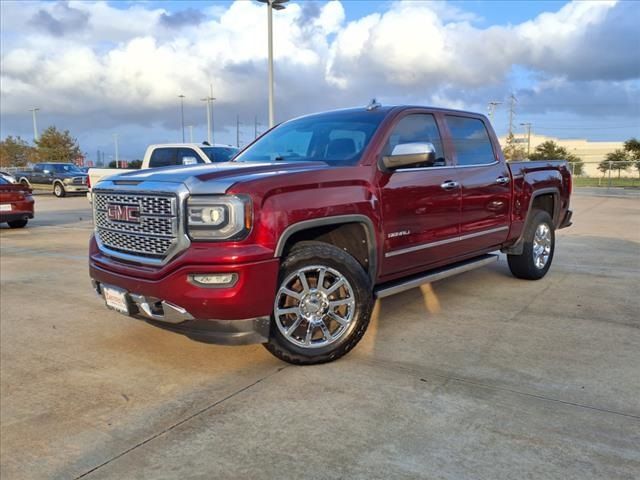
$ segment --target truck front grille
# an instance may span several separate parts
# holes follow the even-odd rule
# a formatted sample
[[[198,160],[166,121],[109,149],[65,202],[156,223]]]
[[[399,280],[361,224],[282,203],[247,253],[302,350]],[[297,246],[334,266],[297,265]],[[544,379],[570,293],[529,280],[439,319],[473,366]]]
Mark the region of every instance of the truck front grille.
[[[73,177],[72,180],[72,184],[77,185],[83,185],[87,183],[87,178],[85,177]]]
[[[130,256],[163,260],[174,250],[179,240],[179,232],[177,198],[172,195],[156,195],[129,193],[102,192],[94,191],[93,197],[94,217],[96,236],[100,246],[116,252],[122,253]]]

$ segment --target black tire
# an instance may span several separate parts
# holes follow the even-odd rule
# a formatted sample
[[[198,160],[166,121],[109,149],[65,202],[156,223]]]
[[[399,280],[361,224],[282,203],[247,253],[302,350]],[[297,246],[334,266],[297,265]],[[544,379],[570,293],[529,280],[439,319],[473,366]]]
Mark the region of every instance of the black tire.
[[[292,249],[281,265],[278,286],[271,323],[270,341],[264,345],[274,356],[288,363],[299,365],[308,365],[324,363],[338,359],[353,349],[363,336],[368,326],[372,310],[373,302],[372,285],[369,277],[360,264],[350,254],[328,243],[314,242],[301,242]],[[280,289],[289,277],[301,269],[307,268],[312,269],[319,266],[327,271],[329,276],[333,275],[331,271],[336,272],[346,280],[346,286],[338,288],[338,292],[347,292],[353,304],[345,307],[351,316],[350,324],[344,327],[343,333],[327,345],[311,348],[297,345],[283,334],[276,319],[276,307],[281,298]],[[315,324],[306,320],[301,320],[300,327],[304,332],[306,323],[308,332],[310,324],[312,329],[321,328]],[[316,292],[319,279],[312,276],[308,277],[310,292],[315,291],[311,286],[315,280]],[[327,321],[322,320],[321,341],[325,341],[324,332],[327,327]],[[297,299],[299,313],[303,303],[303,299]],[[330,324],[332,318],[328,314],[323,316]],[[328,289],[320,288],[324,293],[333,288],[330,283]],[[328,301],[335,294],[331,294],[326,297]],[[300,314],[294,318],[303,318]],[[342,307],[327,307],[333,309]],[[341,330],[339,325],[336,331]]]
[[[28,221],[28,219],[18,219],[20,220],[15,220],[7,222],[10,228],[14,228],[15,229],[19,228],[23,228],[27,225]]]
[[[66,196],[66,192],[63,185],[59,182],[55,182],[53,186],[53,192],[56,197],[61,198]]]
[[[532,210],[524,233],[522,254],[516,255],[507,255],[508,263],[510,270],[515,277],[523,279],[536,280],[543,278],[546,274],[550,267],[553,259],[555,248],[555,231],[552,219],[548,212],[540,210]],[[544,228],[548,228],[550,239],[550,250],[548,254],[547,259],[543,266],[536,264],[534,252],[534,239],[539,228]]]

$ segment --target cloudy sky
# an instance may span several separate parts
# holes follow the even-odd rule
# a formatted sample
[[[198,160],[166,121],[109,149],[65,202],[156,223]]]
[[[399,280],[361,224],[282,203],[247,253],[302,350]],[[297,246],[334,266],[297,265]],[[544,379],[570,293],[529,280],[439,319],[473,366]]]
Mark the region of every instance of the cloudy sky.
[[[640,134],[640,6],[636,1],[534,2],[463,1],[291,1],[284,11],[274,12],[277,122],[308,112],[366,104],[373,96],[385,104],[428,104],[486,112],[488,101],[506,101],[512,91],[518,99],[515,123],[532,122],[534,133],[599,140],[623,140]],[[195,142],[206,138],[206,115],[203,101],[212,83],[215,97],[215,140],[235,144],[236,116],[240,115],[242,144],[252,140],[256,116],[263,131],[267,122],[266,6],[253,1],[100,1],[38,2],[1,0],[0,134],[33,139],[30,107],[39,106],[39,129],[52,124],[72,131],[91,160],[99,149],[112,156],[114,132],[119,134],[121,158],[140,158],[147,144],[181,140],[179,94],[185,94],[185,123],[193,126]],[[499,134],[507,130],[506,102],[495,111],[494,124]]]

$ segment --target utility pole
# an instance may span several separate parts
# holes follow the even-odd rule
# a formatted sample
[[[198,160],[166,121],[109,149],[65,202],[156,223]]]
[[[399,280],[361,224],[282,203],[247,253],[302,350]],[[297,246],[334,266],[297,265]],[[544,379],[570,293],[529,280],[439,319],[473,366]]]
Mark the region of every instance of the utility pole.
[[[259,125],[257,116],[255,116],[254,121],[254,139],[258,137],[258,127]]]
[[[36,112],[40,110],[40,108],[36,107],[32,107],[34,108],[28,110],[32,112],[33,127],[34,133],[34,141],[37,141],[38,139],[37,123]]]
[[[189,131],[189,133],[190,143],[194,143],[193,140],[193,125],[188,125]]]
[[[240,124],[239,115],[237,115],[236,124],[236,142],[238,149],[240,146]]]
[[[488,104],[488,116],[491,123],[493,120],[493,115],[497,106],[501,104],[502,104],[502,102],[494,101],[490,101]]]
[[[213,101],[217,100],[213,95],[213,87],[210,83],[210,95],[200,100],[206,102],[207,122],[207,141],[210,145],[214,145],[214,139],[213,116]]]
[[[509,136],[513,136],[513,124],[515,113],[515,103],[517,102],[516,98],[513,93],[512,93],[509,98]]]
[[[182,143],[185,143],[185,135],[184,114],[184,100],[185,96],[181,93],[178,97],[180,98],[181,106],[181,119],[182,139]]]
[[[520,125],[525,127],[527,130],[527,155],[528,157],[530,153],[531,135],[531,131],[532,123],[520,123]]]
[[[115,147],[115,158],[116,168],[120,168],[119,163],[119,159],[118,140],[118,135],[119,134],[115,133],[113,135]]]

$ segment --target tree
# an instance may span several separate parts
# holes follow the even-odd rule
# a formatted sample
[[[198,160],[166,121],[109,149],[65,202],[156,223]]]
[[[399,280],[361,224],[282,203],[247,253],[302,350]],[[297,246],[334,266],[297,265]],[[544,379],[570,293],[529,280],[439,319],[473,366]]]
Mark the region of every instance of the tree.
[[[572,166],[571,170],[574,175],[581,175],[583,172],[583,162],[581,158],[567,151],[565,147],[560,146],[553,141],[549,140],[540,144],[535,148],[534,152],[529,155],[529,160],[553,160],[564,159],[571,163]]]
[[[24,166],[30,163],[37,161],[37,151],[25,141],[19,137],[8,136],[6,139],[0,142],[0,166]]]
[[[627,153],[629,157],[634,163],[635,168],[637,169],[640,175],[640,141],[635,138],[631,138],[624,143],[624,149]]]
[[[526,157],[526,153],[523,146],[520,145],[515,142],[514,134],[509,134],[506,140],[506,144],[503,149],[503,153],[506,160],[511,161],[515,161],[524,160]]]
[[[61,132],[54,126],[49,126],[42,134],[36,142],[37,147],[40,158],[44,161],[57,162],[72,162],[81,156],[81,151],[76,139],[72,137],[68,130]]]
[[[142,166],[142,161],[138,159],[136,160],[135,160],[128,162],[128,168],[135,169],[140,169]]]
[[[632,163],[628,154],[626,150],[620,149],[616,149],[615,151],[607,154],[605,160],[599,163],[598,169],[603,172],[603,176],[608,170],[618,170],[618,178],[620,178],[622,170],[627,170]]]

